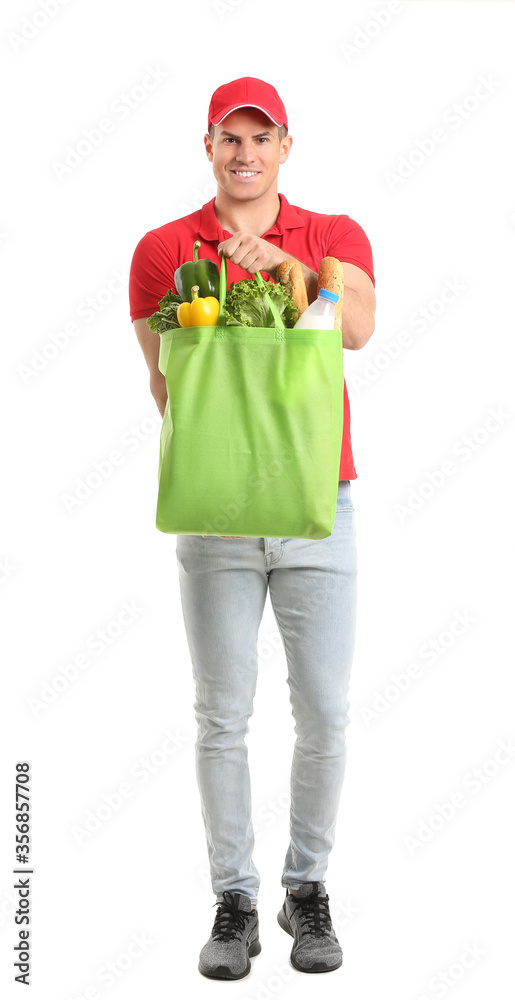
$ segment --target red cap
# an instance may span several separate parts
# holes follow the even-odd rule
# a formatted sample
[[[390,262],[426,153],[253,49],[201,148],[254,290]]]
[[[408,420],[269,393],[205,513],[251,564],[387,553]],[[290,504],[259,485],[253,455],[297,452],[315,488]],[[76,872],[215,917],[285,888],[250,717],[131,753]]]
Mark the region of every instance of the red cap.
[[[234,110],[246,107],[254,107],[260,110],[279,126],[285,125],[288,130],[287,118],[285,108],[275,88],[271,85],[259,79],[251,77],[245,77],[230,82],[219,87],[212,95],[208,115],[208,131],[211,124],[217,125]]]

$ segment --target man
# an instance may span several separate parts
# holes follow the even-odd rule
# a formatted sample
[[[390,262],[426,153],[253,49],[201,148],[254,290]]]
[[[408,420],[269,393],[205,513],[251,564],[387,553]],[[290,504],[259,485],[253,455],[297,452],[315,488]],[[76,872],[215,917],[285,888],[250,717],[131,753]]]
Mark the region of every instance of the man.
[[[178,535],[176,548],[183,614],[196,687],[196,770],[217,912],[211,935],[200,954],[199,972],[214,978],[240,979],[250,971],[250,958],[260,952],[257,901],[260,878],[252,859],[254,840],[251,816],[250,782],[245,740],[257,679],[257,638],[268,588],[285,649],[296,736],[291,773],[290,841],[280,882],[287,893],[277,921],[294,939],[290,960],[296,969],[310,973],[331,971],[342,965],[342,951],[332,926],[324,878],[334,835],[346,757],[347,695],[354,645],[356,606],[356,544],[350,480],[356,478],[351,448],[349,402],[344,386],[344,423],[335,524],[331,536],[320,540]],[[348,216],[323,215],[292,206],[278,190],[279,167],[288,159],[292,144],[285,108],[275,88],[259,79],[246,77],[219,87],[211,98],[204,144],[217,184],[217,196],[195,213],[146,233],[134,251],[130,279],[131,317],[150,372],[150,388],[162,416],[167,398],[165,381],[157,367],[159,339],[145,323],[173,282],[174,270],[192,256],[193,240],[201,239],[200,257],[227,257],[228,285],[260,270],[265,279],[276,280],[276,265],[292,256],[302,263],[309,303],[316,299],[319,264],[324,256],[335,256],[344,263],[345,289],[342,325],[342,347],[355,350],[364,346],[374,331],[375,297],[371,246],[362,228]],[[337,182],[337,168],[329,153],[323,161],[324,179]]]

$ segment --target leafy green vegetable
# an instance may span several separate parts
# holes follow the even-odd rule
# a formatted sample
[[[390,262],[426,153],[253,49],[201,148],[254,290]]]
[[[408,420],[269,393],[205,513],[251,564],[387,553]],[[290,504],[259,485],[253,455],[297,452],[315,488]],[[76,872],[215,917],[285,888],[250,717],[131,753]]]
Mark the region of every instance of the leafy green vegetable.
[[[294,299],[280,282],[266,281],[263,288],[253,279],[249,278],[232,283],[226,297],[225,307],[226,325],[275,328],[275,321],[265,297],[267,291],[274,303],[286,328],[294,328],[297,316]],[[177,310],[183,298],[169,290],[159,302],[160,310],[153,313],[147,320],[147,324],[153,332],[160,333],[180,327],[177,317]]]
[[[275,321],[265,297],[267,291],[276,306],[286,328],[293,328],[296,320],[295,304],[293,298],[282,284],[278,282],[266,281],[263,288],[253,279],[245,279],[232,283],[226,297],[224,311],[226,319],[226,325],[232,325],[271,328],[275,328]]]
[[[183,299],[178,295],[169,289],[163,298],[159,301],[160,310],[153,313],[147,320],[147,324],[152,332],[162,333],[170,329],[179,328],[179,323],[177,319],[177,310]]]

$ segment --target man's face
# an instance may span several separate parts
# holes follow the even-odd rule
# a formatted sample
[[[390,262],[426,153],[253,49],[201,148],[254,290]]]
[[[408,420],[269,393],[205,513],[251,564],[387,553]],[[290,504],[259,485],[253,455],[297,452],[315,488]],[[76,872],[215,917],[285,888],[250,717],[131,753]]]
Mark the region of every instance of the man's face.
[[[214,176],[220,188],[233,199],[244,201],[257,199],[266,194],[277,178],[280,164],[286,161],[290,151],[292,140],[289,135],[279,142],[278,127],[258,109],[246,108],[234,111],[215,127],[215,134],[213,139],[206,133],[204,140],[208,159],[212,162]]]

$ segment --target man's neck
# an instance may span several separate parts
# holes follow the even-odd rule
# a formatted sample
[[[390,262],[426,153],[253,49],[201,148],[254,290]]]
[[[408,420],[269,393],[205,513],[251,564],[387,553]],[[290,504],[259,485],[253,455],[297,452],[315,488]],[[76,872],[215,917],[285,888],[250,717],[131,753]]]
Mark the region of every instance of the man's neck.
[[[238,202],[233,199],[228,199],[224,192],[218,189],[214,204],[214,211],[222,229],[232,234],[243,231],[260,237],[270,229],[276,221],[280,210],[280,199],[276,190],[269,193],[263,198],[242,202]]]

